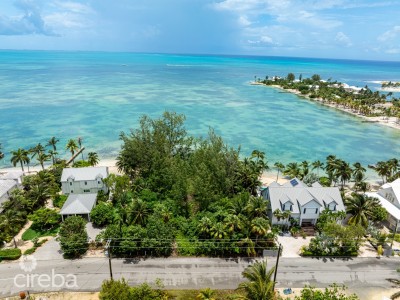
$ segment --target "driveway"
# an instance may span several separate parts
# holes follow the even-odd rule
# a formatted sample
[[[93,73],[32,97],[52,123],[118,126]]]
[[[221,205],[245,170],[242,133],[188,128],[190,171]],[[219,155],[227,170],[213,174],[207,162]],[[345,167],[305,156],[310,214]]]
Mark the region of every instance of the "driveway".
[[[300,257],[300,250],[302,246],[307,245],[308,245],[312,237],[308,237],[304,238],[300,237],[295,238],[291,236],[278,236],[278,240],[281,244],[283,248],[282,257]]]
[[[90,240],[95,240],[96,236],[104,229],[100,228],[94,227],[92,222],[88,222],[86,225],[86,230]]]
[[[36,250],[33,255],[37,260],[50,260],[63,259],[63,257],[59,242],[58,241],[57,242],[55,237],[47,237],[49,240]]]

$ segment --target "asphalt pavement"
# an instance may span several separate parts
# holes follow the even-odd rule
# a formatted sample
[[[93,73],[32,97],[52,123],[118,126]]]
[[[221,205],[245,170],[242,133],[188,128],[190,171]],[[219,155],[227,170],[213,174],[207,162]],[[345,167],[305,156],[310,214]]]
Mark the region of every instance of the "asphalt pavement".
[[[198,289],[208,287],[215,289],[235,289],[242,280],[241,272],[252,263],[252,259],[187,258],[155,258],[153,259],[112,259],[112,271],[114,279],[124,277],[132,286],[145,282],[153,282],[157,279],[161,279],[166,288],[177,289]],[[323,259],[305,258],[281,258],[278,268],[277,281],[277,287],[286,287],[299,288],[309,285],[317,287],[325,287],[333,283],[344,284],[352,291],[360,295],[369,290],[386,289],[392,287],[386,278],[400,278],[396,269],[400,267],[400,258],[384,258]],[[73,260],[55,259],[41,259],[34,262],[28,261],[21,265],[17,262],[0,263],[0,296],[4,297],[17,294],[20,290],[28,290],[32,292],[63,291],[98,291],[103,280],[110,278],[109,262],[107,258],[89,258]],[[271,267],[275,265],[276,258],[267,258],[268,265]]]

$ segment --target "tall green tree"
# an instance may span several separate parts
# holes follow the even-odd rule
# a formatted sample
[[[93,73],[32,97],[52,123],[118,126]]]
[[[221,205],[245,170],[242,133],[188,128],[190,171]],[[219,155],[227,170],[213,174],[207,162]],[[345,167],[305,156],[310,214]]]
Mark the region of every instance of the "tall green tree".
[[[345,199],[346,212],[351,215],[348,221],[349,224],[356,225],[362,225],[365,229],[368,225],[368,220],[374,220],[374,212],[377,208],[381,206],[378,199],[355,193],[353,193],[351,197]]]
[[[57,151],[57,150],[56,146],[59,141],[59,139],[57,139],[57,138],[53,136],[53,137],[49,139],[46,145],[47,146],[49,146],[53,148],[53,151]]]
[[[72,216],[65,219],[60,228],[59,235],[59,239],[62,250],[66,258],[74,258],[78,257],[82,255],[87,251],[88,247],[88,235],[85,227],[86,223],[82,217],[78,216]]]
[[[313,162],[312,165],[312,169],[314,169],[312,170],[317,169],[317,174],[319,178],[319,172],[322,168],[322,171],[324,167],[324,163],[319,160],[317,160]]]
[[[89,152],[88,155],[88,161],[91,166],[94,166],[98,164],[99,162],[99,158],[97,153],[95,152]]]
[[[275,169],[276,167],[277,173],[277,177],[276,181],[278,181],[279,177],[279,173],[283,171],[285,168],[284,164],[280,162],[275,162],[274,165]]]
[[[14,167],[19,163],[23,172],[24,172],[24,168],[23,166],[24,164],[28,164],[30,162],[29,153],[27,150],[20,148],[10,153],[12,154],[11,161]]]
[[[257,262],[252,265],[248,267],[243,271],[242,275],[247,281],[243,282],[239,284],[238,290],[243,291],[246,295],[241,297],[241,299],[252,300],[259,300],[274,299],[274,283],[271,278],[276,268],[272,267],[269,271],[267,268],[267,262]]]
[[[2,151],[2,146],[0,142],[0,159],[1,161],[4,157],[4,153]]]
[[[75,140],[74,139],[70,139],[67,143],[66,148],[68,150],[71,152],[71,156],[73,157],[75,153],[75,151],[79,150],[78,149],[78,146]]]
[[[37,156],[37,159],[40,164],[42,168],[43,171],[44,169],[44,163],[50,160],[50,155],[43,152],[39,152]]]

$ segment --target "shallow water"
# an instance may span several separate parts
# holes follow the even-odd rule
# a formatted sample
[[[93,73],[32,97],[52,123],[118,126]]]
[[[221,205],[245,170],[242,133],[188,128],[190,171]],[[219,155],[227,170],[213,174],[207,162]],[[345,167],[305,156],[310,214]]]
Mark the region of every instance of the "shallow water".
[[[45,143],[53,134],[61,139],[59,151],[64,156],[66,140],[70,138],[83,137],[83,144],[91,151],[97,151],[102,158],[114,158],[119,150],[119,133],[137,127],[139,117],[144,114],[157,118],[165,109],[185,114],[187,118],[186,126],[189,132],[197,136],[206,135],[210,126],[233,147],[241,146],[242,153],[248,154],[254,149],[265,151],[270,161],[323,160],[331,153],[351,162],[359,161],[366,164],[399,156],[399,145],[400,131],[375,124],[365,123],[353,116],[269,87],[248,85],[255,75],[262,78],[274,75],[286,76],[289,71],[307,78],[316,72],[324,79],[331,78],[351,85],[377,87],[372,81],[377,80],[400,81],[400,63],[388,62],[286,58],[173,55],[87,52],[7,51],[0,51],[0,141],[7,156],[0,164],[4,166],[9,165],[9,152],[19,147],[30,147],[39,142]]]

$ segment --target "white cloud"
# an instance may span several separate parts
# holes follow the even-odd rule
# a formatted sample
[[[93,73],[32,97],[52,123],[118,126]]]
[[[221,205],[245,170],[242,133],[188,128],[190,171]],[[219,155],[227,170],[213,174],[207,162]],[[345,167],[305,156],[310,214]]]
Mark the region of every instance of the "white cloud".
[[[393,28],[385,32],[380,36],[379,35],[378,40],[383,42],[387,41],[391,41],[396,38],[399,33],[400,35],[400,26],[394,26]]]
[[[239,24],[245,27],[246,27],[252,24],[248,19],[246,16],[240,16],[238,20]]]
[[[392,48],[385,51],[385,52],[389,54],[400,54],[400,48]]]
[[[338,43],[347,47],[353,46],[352,45],[352,43],[350,39],[347,35],[342,32],[338,32],[336,35],[335,39]]]

